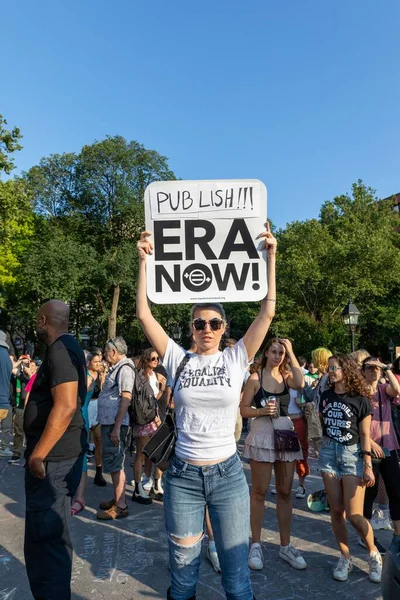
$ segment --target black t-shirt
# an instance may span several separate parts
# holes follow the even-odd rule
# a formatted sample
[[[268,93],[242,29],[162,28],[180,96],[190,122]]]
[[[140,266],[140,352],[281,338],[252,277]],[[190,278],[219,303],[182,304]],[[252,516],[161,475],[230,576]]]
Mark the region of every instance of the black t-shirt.
[[[346,394],[337,394],[332,389],[328,389],[321,394],[320,409],[322,417],[323,434],[341,444],[348,446],[359,443],[359,423],[372,413],[371,403],[368,398],[359,396],[351,397]]]
[[[66,431],[47,456],[45,460],[55,462],[74,458],[87,448],[87,436],[81,410],[86,397],[86,363],[83,351],[74,337],[69,334],[63,334],[47,349],[45,358],[37,374],[24,414],[24,427],[27,443],[25,458],[28,458],[34,449],[43,432],[53,405],[53,401],[51,393],[52,388],[63,383],[78,381],[78,396],[77,409]]]

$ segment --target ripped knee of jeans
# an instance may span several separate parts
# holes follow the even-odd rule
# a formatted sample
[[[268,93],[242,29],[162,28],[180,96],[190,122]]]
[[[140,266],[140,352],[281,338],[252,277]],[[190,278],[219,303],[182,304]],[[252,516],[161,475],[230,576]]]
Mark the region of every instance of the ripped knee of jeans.
[[[201,544],[204,536],[203,532],[197,534],[189,533],[183,537],[179,537],[169,533],[169,538],[171,542],[170,548],[171,568],[173,571],[174,565],[177,569],[191,565],[193,561],[199,557],[201,552]]]
[[[184,548],[192,548],[198,545],[203,539],[205,533],[202,532],[198,534],[189,533],[183,537],[178,537],[172,534],[169,534],[170,540],[171,538],[172,543],[179,547]]]

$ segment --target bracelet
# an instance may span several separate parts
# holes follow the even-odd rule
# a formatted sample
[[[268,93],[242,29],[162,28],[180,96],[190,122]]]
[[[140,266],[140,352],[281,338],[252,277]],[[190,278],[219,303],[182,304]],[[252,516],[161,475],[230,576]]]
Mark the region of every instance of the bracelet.
[[[364,468],[373,469],[372,464],[366,463],[362,463],[364,464]]]
[[[363,455],[372,456],[372,452],[366,451],[360,451],[360,454],[359,452],[360,457],[361,457],[365,456]]]
[[[276,302],[276,299],[271,299],[267,298],[264,300],[271,302]]]

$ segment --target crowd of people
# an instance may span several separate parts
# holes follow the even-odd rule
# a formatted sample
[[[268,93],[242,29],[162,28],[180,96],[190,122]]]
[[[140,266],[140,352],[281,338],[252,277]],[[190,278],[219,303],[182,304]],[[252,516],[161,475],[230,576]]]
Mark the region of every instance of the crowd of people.
[[[195,599],[203,536],[208,533],[207,557],[220,576],[228,600],[254,600],[249,570],[263,570],[264,562],[261,537],[267,491],[277,495],[276,507],[280,538],[279,557],[299,571],[308,567],[300,549],[291,543],[293,481],[297,473],[296,498],[306,500],[310,453],[318,458],[318,468],[329,505],[332,527],[340,555],[332,576],[338,581],[346,581],[353,567],[348,540],[347,521],[355,528],[361,545],[367,550],[369,578],[372,583],[381,582],[383,548],[374,537],[374,528],[391,528],[400,542],[400,489],[399,444],[400,357],[391,366],[361,350],[349,355],[334,354],[325,348],[316,348],[309,359],[296,357],[290,340],[273,337],[260,350],[274,316],[276,303],[275,272],[276,242],[268,227],[263,235],[268,258],[268,291],[257,316],[239,342],[228,337],[225,309],[218,303],[195,304],[191,310],[190,325],[192,344],[188,352],[175,342],[154,318],[146,296],[146,259],[153,249],[148,232],[143,233],[138,244],[139,266],[136,314],[150,345],[141,356],[130,356],[123,337],[110,338],[104,346],[83,352],[75,338],[68,333],[69,307],[61,301],[49,301],[40,308],[37,317],[37,335],[48,346],[43,362],[10,355],[5,334],[0,331],[0,423],[13,410],[13,451],[0,444],[0,455],[12,464],[22,463],[24,439],[26,506],[25,563],[34,598],[69,600],[72,556],[68,525],[69,516],[78,516],[86,507],[88,460],[95,468],[94,484],[106,488],[109,473],[114,494],[100,503],[96,518],[101,521],[127,518],[129,511],[126,494],[127,450],[133,448],[132,472],[133,502],[145,505],[163,501],[172,581],[166,597],[172,600]],[[168,408],[173,407],[177,434],[173,457],[165,474],[145,456],[144,449],[163,421]],[[251,478],[250,492],[236,445],[242,435],[244,440],[243,458],[249,462]],[[270,490],[273,471],[276,485]]]

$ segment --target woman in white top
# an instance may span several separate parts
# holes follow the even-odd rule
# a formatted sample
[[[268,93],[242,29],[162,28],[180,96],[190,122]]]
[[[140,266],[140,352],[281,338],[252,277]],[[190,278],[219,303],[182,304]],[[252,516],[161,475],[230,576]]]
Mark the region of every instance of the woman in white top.
[[[174,456],[167,473],[164,501],[165,522],[168,535],[170,554],[171,584],[167,596],[170,600],[194,600],[199,574],[201,547],[206,506],[208,507],[222,572],[222,583],[228,600],[254,600],[247,563],[249,524],[249,497],[248,488],[240,460],[237,454],[234,433],[243,378],[249,362],[258,350],[267,332],[275,312],[275,267],[276,241],[268,228],[261,235],[265,240],[268,256],[268,293],[261,305],[260,312],[242,339],[233,347],[220,352],[218,348],[226,327],[226,316],[220,303],[194,304],[191,313],[191,329],[197,351],[191,355],[180,375],[174,391],[175,410],[178,436]],[[139,273],[136,310],[137,316],[148,339],[159,355],[170,378],[174,380],[178,368],[185,356],[185,351],[172,340],[152,315],[146,296],[146,257],[153,252],[149,232],[143,232],[138,243],[139,259]]]

